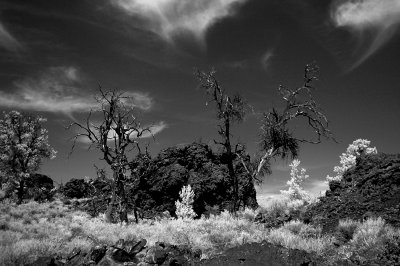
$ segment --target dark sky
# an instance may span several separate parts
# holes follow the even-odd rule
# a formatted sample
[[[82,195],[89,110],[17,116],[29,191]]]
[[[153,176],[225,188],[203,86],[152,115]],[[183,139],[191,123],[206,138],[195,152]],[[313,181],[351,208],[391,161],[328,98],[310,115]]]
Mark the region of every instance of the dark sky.
[[[314,96],[330,121],[330,127],[339,143],[328,141],[318,145],[302,144],[299,158],[310,177],[306,187],[316,193],[325,188],[324,179],[339,162],[339,156],[353,140],[360,138],[367,139],[381,152],[394,153],[400,152],[400,40],[398,27],[400,22],[400,0],[319,1],[315,0],[104,0],[97,1],[79,0],[25,1],[1,0],[0,8],[0,109],[26,111],[46,117],[50,143],[58,152],[57,158],[51,161],[44,161],[41,171],[59,182],[95,175],[93,164],[103,166],[96,151],[87,151],[86,143],[80,143],[70,158],[67,159],[72,143],[67,141],[76,133],[63,128],[73,121],[82,121],[93,106],[93,96],[97,93],[99,83],[104,88],[119,88],[134,97],[139,116],[143,124],[153,124],[156,140],[147,139],[154,154],[164,148],[200,140],[209,143],[216,137],[216,124],[212,106],[205,106],[206,98],[193,74],[195,68],[206,70],[214,68],[223,87],[229,93],[241,93],[259,114],[282,104],[276,90],[280,84],[293,88],[301,85],[304,65],[315,60],[321,69]],[[288,161],[275,161],[273,165],[273,174],[265,178],[264,184],[259,189],[259,196],[269,196],[284,188],[289,175]],[[258,115],[249,115],[245,122],[234,129],[234,139],[245,143],[252,154],[257,151],[259,119]],[[300,123],[291,128],[300,134],[309,134]]]

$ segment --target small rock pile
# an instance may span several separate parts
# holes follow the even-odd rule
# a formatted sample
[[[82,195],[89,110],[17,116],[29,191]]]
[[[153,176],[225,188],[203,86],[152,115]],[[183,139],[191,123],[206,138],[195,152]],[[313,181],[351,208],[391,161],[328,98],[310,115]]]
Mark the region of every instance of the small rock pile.
[[[68,256],[64,258],[59,256],[53,257],[40,257],[34,262],[25,266],[80,266],[78,265],[87,266],[91,265],[102,266],[116,266],[129,265],[133,266],[172,265],[190,265],[197,264],[200,260],[201,254],[201,250],[197,250],[193,251],[187,246],[182,245],[178,246],[167,244],[160,242],[156,242],[154,246],[147,247],[147,241],[143,239],[139,241],[127,241],[120,239],[115,244],[110,246],[100,245],[94,247],[88,252],[84,252],[78,249],[74,249]]]

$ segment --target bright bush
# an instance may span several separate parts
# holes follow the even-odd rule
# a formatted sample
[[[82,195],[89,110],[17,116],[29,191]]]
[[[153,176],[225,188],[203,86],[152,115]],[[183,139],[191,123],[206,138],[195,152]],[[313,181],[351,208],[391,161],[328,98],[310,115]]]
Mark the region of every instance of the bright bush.
[[[190,185],[186,185],[188,186],[183,186],[182,189],[179,194],[181,200],[177,200],[175,203],[176,207],[176,214],[178,218],[187,219],[193,219],[196,215],[196,214],[193,210],[194,197],[195,195]]]
[[[340,166],[336,166],[334,167],[334,171],[337,175],[332,177],[328,175],[327,178],[328,181],[340,181],[345,171],[356,165],[356,158],[362,154],[374,154],[378,153],[376,147],[370,147],[370,141],[365,139],[358,139],[354,141],[353,142],[353,143],[349,145],[345,153],[343,153],[340,157]]]
[[[298,168],[300,164],[300,160],[294,159],[292,162],[289,166],[291,167],[290,178],[289,182],[288,180],[287,183],[288,187],[289,186],[288,190],[281,190],[280,192],[291,200],[300,200],[309,201],[311,197],[310,197],[309,193],[304,190],[302,186],[302,182],[310,176],[306,175],[306,171],[304,168],[298,169]]]

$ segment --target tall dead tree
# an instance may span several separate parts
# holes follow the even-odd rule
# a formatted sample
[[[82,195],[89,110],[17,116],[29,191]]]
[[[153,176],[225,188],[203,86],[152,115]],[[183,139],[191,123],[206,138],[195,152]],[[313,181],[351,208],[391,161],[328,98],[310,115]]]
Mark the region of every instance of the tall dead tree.
[[[151,134],[150,127],[143,127],[133,112],[133,107],[129,103],[133,102],[130,96],[124,96],[124,93],[116,90],[104,91],[100,87],[100,95],[96,97],[99,109],[95,110],[101,112],[102,116],[100,123],[93,123],[91,119],[92,109],[86,119],[86,123],[73,122],[67,128],[76,127],[81,131],[73,137],[73,142],[72,151],[74,148],[77,140],[83,139],[89,141],[90,144],[89,149],[93,147],[101,152],[102,158],[110,167],[113,173],[113,181],[112,194],[105,216],[106,222],[113,222],[112,216],[115,211],[115,205],[118,204],[119,221],[128,223],[127,210],[128,206],[125,189],[125,185],[127,178],[126,172],[129,168],[128,157],[128,153],[135,151],[140,153],[139,139],[146,132]]]
[[[196,74],[201,86],[209,97],[211,102],[215,102],[217,118],[220,122],[218,126],[218,133],[222,139],[222,141],[218,141],[214,140],[215,144],[221,145],[224,149],[224,153],[229,175],[233,183],[233,211],[236,212],[239,207],[239,186],[238,177],[235,172],[234,166],[235,154],[231,139],[231,127],[233,123],[238,123],[242,122],[245,115],[245,101],[239,94],[232,96],[227,95],[220,85],[215,76],[215,71],[205,72],[197,71]]]
[[[329,129],[328,121],[326,117],[315,101],[312,95],[313,86],[313,82],[318,79],[319,69],[317,65],[313,63],[306,65],[304,72],[304,82],[302,86],[295,89],[290,89],[280,85],[278,91],[285,103],[284,108],[280,111],[275,108],[268,112],[263,114],[263,119],[260,136],[261,137],[260,148],[263,154],[256,164],[247,164],[246,169],[252,176],[255,180],[261,182],[262,172],[269,171],[270,159],[278,157],[284,159],[288,157],[296,158],[299,150],[299,144],[303,142],[308,143],[317,144],[321,142],[321,138],[331,139],[335,141],[332,133]],[[314,137],[310,138],[299,138],[294,136],[294,132],[290,131],[290,123],[299,119],[304,119],[307,127],[313,131]]]

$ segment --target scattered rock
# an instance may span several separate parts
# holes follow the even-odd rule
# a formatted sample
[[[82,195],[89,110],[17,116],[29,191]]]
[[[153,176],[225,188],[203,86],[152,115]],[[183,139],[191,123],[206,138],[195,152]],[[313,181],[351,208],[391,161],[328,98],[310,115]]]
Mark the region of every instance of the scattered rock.
[[[56,256],[57,257],[39,257],[37,260],[30,264],[26,264],[26,266],[62,266],[60,265],[71,266],[83,265],[86,266],[92,265],[101,266],[105,266],[152,265],[197,265],[200,260],[201,254],[201,250],[196,250],[192,251],[188,246],[177,246],[171,245],[161,242],[156,242],[154,246],[150,247],[146,247],[147,240],[143,239],[139,241],[127,241],[120,239],[115,244],[110,246],[100,245],[93,247],[88,253],[76,248],[64,258]]]
[[[142,239],[139,241],[135,243],[137,244],[133,245],[128,244],[125,248],[129,254],[134,255],[138,253],[142,250],[143,250],[147,243],[148,242],[144,239]],[[132,242],[133,244],[133,241]]]
[[[162,264],[165,260],[167,256],[168,255],[163,246],[159,245],[155,245],[155,246],[148,249],[147,252],[145,259],[144,257],[144,262],[152,264]]]
[[[117,262],[128,262],[133,260],[134,258],[134,256],[131,256],[128,252],[123,249],[118,248],[114,248],[111,252],[111,258]]]

